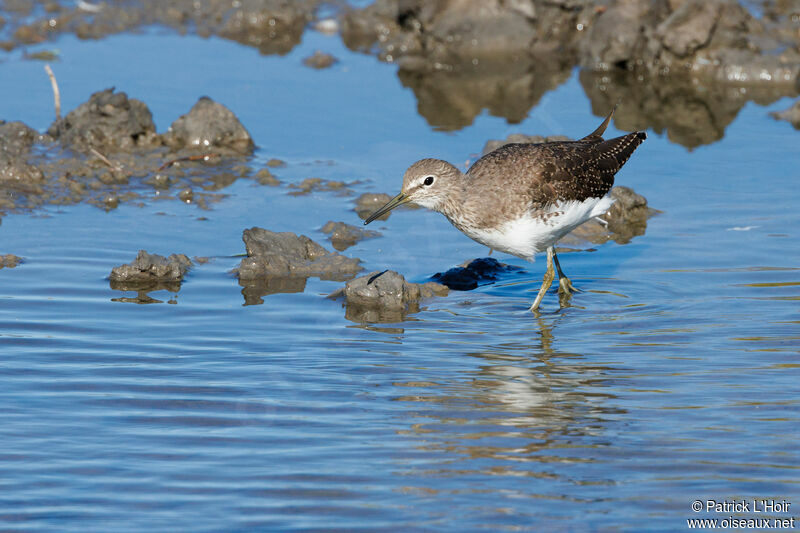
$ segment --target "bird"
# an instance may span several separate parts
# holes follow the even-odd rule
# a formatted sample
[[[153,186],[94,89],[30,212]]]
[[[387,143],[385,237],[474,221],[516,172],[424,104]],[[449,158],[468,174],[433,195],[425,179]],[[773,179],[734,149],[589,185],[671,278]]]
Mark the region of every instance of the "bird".
[[[615,175],[647,137],[645,131],[637,131],[606,140],[602,138],[615,111],[615,105],[603,122],[590,134],[576,141],[507,144],[481,157],[465,173],[442,159],[426,158],[413,163],[404,174],[401,192],[364,220],[365,226],[397,207],[410,202],[443,214],[458,230],[477,242],[489,247],[532,262],[536,254],[544,251],[547,255],[547,268],[541,286],[529,311],[536,312],[555,277],[554,262],[559,275],[559,292],[567,296],[578,291],[563,272],[554,245],[564,236],[583,223],[608,211],[614,201],[608,194],[614,183]]]

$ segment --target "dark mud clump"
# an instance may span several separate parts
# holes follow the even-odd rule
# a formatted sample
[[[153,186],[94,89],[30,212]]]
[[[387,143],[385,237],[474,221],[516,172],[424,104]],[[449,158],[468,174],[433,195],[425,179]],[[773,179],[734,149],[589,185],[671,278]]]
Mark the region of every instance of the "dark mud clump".
[[[764,105],[781,97],[796,95],[800,89],[800,41],[797,37],[797,8],[790,2],[765,2],[758,15],[738,2],[723,0],[623,0],[601,1],[403,0],[379,0],[366,7],[344,13],[340,31],[348,48],[378,55],[383,61],[399,63],[398,78],[417,95],[419,112],[436,128],[455,129],[468,125],[485,109],[514,123],[524,119],[543,94],[566,81],[576,66],[581,68],[580,79],[596,114],[603,115],[618,101],[624,102],[627,111],[614,117],[621,130],[648,129],[667,132],[669,139],[689,147],[715,142],[748,100]]]
[[[444,273],[438,273],[432,276],[432,280],[438,283],[446,286],[450,289],[463,291],[472,290],[481,285],[494,282],[501,278],[502,274],[507,274],[513,272],[522,272],[521,268],[511,265],[504,264],[492,258],[487,257],[473,260],[465,265],[452,268]]]
[[[281,292],[300,292],[304,289],[307,278],[312,277],[328,280],[343,281],[349,279],[362,270],[359,259],[344,256],[327,250],[306,236],[287,232],[279,233],[256,227],[243,231],[243,238],[246,248],[247,257],[242,260],[238,269],[234,271],[242,286],[246,304],[262,303],[261,296]]]
[[[110,286],[113,290],[126,291],[137,291],[137,297],[126,297],[114,298],[113,301],[144,304],[153,303],[162,303],[162,301],[151,297],[148,293],[161,290],[166,290],[174,293],[178,292],[186,272],[192,267],[192,261],[184,254],[173,254],[167,257],[156,254],[150,254],[144,250],[140,250],[135,260],[128,264],[118,266],[113,268],[109,277]],[[177,303],[173,298],[167,303]]]
[[[45,180],[43,173],[35,166],[28,163],[28,157],[35,140],[39,138],[39,133],[20,122],[7,122],[0,120],[0,216],[3,212],[15,209],[18,196],[30,194],[34,195],[42,193]]]
[[[306,57],[303,61],[303,65],[316,69],[323,69],[331,67],[338,62],[337,58],[330,54],[317,50],[310,56]]]
[[[332,180],[325,180],[321,178],[312,177],[306,178],[299,183],[290,184],[288,188],[292,189],[288,194],[294,196],[301,196],[309,194],[313,192],[335,192],[341,195],[345,195],[351,192],[347,187],[353,183],[347,183],[342,181]]]
[[[11,37],[2,44],[6,48],[43,42],[64,33],[72,33],[82,39],[99,39],[108,35],[132,31],[154,25],[173,29],[180,34],[193,33],[205,37],[214,35],[256,48],[263,54],[286,54],[300,42],[304,29],[314,18],[314,12],[320,2],[316,0],[273,1],[260,2],[250,1],[233,3],[229,0],[210,0],[199,2],[192,0],[174,0],[166,3],[161,0],[142,0],[121,4],[106,2],[90,4],[86,2],[69,3],[47,2],[45,13],[32,19],[29,15],[34,2],[12,2],[20,6],[9,10],[5,33]]]
[[[795,129],[800,129],[800,100],[794,103],[791,107],[783,111],[779,112],[774,112],[769,114],[774,118],[780,120],[784,120],[790,122]]]
[[[153,148],[162,144],[155,127],[150,111],[144,103],[135,99],[131,99],[123,92],[115,93],[113,87],[91,95],[89,101],[82,104],[62,119],[54,122],[48,130],[48,134],[58,139],[65,145],[77,150],[97,149],[105,153],[119,150],[128,151]]]
[[[355,199],[355,210],[358,216],[363,220],[367,218],[378,209],[391,200],[391,196],[384,193],[364,193]],[[389,212],[378,218],[378,220],[387,220],[391,212]]]
[[[5,268],[14,268],[20,264],[24,260],[20,257],[12,254],[0,254],[0,269]]]
[[[422,284],[410,283],[399,273],[392,271],[375,271],[347,282],[344,288],[333,293],[329,296],[336,299],[344,297],[346,309],[346,318],[352,321],[375,323],[400,322],[409,314],[419,312],[420,300],[437,296],[446,296],[449,290],[446,286],[432,282]]]
[[[175,198],[205,208],[222,197],[213,191],[226,187],[240,178],[253,176],[253,170],[245,163],[253,147],[250,136],[235,116],[223,106],[203,97],[190,112],[177,120],[167,134],[159,135],[155,129],[150,111],[144,103],[108,88],[93,94],[89,100],[50,126],[48,135],[41,135],[20,122],[0,122],[0,212],[35,208],[47,204],[60,205],[86,202],[107,210],[152,195],[160,199]],[[260,184],[263,176],[255,175]]]
[[[250,154],[254,148],[253,140],[248,132],[236,117],[229,109],[207,97],[201,97],[188,113],[178,118],[163,136],[164,143],[174,150],[185,148],[201,149],[206,151],[215,150],[227,150],[237,154]]]
[[[368,230],[340,222],[329,221],[319,230],[323,233],[329,234],[332,246],[338,251],[342,251],[356,244],[358,241],[381,236],[380,232]]]
[[[569,246],[582,247],[587,243],[602,244],[610,240],[620,244],[628,244],[634,237],[644,235],[646,231],[648,219],[659,212],[649,207],[645,197],[634,192],[632,188],[621,186],[614,186],[609,194],[616,201],[607,213],[584,223],[559,241],[559,246]]]
[[[184,276],[192,265],[192,261],[185,254],[172,254],[168,257],[149,253],[144,250],[140,250],[135,260],[128,264],[118,266],[113,268],[109,277],[110,282],[131,285],[140,284],[147,284],[153,282],[181,282]]]

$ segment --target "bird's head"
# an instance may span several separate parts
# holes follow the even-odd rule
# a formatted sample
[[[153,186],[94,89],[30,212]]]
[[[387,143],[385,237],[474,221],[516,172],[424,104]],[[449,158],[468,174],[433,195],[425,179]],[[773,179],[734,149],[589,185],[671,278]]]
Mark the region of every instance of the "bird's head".
[[[462,172],[454,166],[445,161],[437,159],[423,159],[411,165],[404,174],[401,192],[395,197],[365,220],[365,225],[380,217],[398,206],[411,202],[436,211],[440,211],[445,199],[460,189],[463,176]]]

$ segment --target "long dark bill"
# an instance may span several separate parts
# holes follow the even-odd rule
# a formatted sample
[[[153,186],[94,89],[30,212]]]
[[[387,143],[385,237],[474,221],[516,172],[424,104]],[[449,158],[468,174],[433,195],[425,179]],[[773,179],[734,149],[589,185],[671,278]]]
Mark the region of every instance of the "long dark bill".
[[[387,203],[372,214],[364,221],[364,225],[368,224],[395,208],[410,201],[404,193],[400,193]]]

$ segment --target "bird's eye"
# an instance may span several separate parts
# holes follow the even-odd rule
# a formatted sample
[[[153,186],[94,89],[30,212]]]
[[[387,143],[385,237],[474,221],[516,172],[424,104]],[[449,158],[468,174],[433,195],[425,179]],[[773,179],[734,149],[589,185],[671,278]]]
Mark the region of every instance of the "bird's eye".
[[[423,183],[425,186],[429,186],[433,184],[434,180],[434,177],[432,176],[428,176],[424,179]]]

